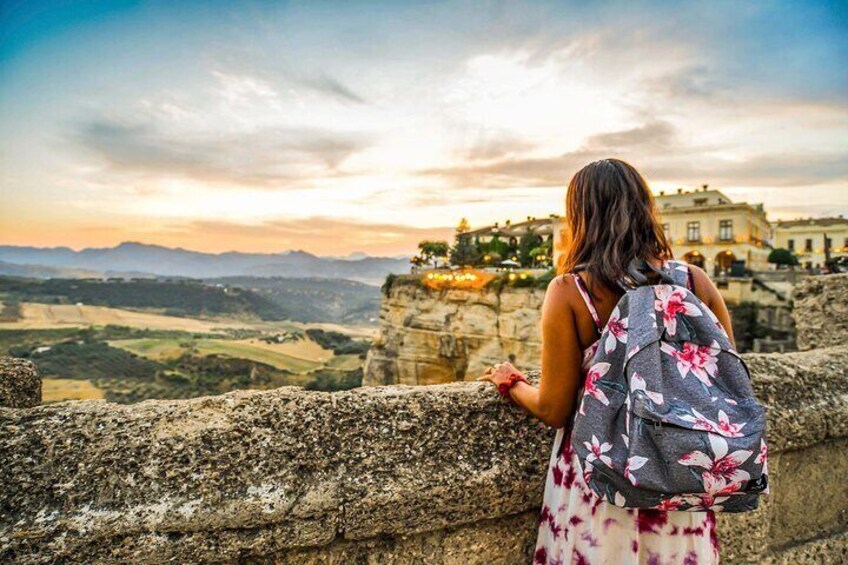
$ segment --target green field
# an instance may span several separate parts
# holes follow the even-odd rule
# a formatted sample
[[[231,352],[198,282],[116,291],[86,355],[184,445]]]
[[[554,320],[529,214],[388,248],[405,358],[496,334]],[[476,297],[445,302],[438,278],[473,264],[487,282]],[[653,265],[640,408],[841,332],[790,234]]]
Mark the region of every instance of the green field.
[[[347,317],[347,307],[336,304],[339,293],[359,293],[365,304],[370,295],[354,284],[349,290],[333,283],[288,284],[284,281],[251,281],[255,289],[234,291],[196,283],[136,283],[9,279],[0,288],[0,354],[29,359],[36,365],[43,380],[43,402],[101,398],[115,402],[130,403],[153,398],[189,398],[243,389],[268,389],[289,385],[303,386],[312,390],[341,390],[361,385],[363,360],[375,328],[361,323],[362,316],[352,316],[349,326],[332,322]],[[310,323],[277,318],[286,302],[317,302],[325,314]],[[267,300],[272,295],[277,302],[272,308]]]
[[[71,327],[63,324],[53,328],[0,328],[0,354],[26,358],[35,363],[44,382],[44,402],[78,399],[104,398],[112,402],[130,403],[152,398],[189,398],[241,389],[268,389],[288,385],[303,386],[312,390],[340,390],[360,386],[366,341],[333,331],[310,329],[301,324],[260,322],[252,327],[228,328],[221,333],[192,332],[181,329],[127,327],[118,325]],[[179,328],[193,327],[190,320],[182,319]],[[351,333],[358,336],[361,330],[355,328]],[[321,343],[310,338],[311,332]],[[347,354],[352,349],[358,354]]]
[[[304,373],[325,365],[321,359],[313,360],[295,356],[243,341],[216,339],[183,340],[175,339],[139,339],[137,340],[120,340],[110,341],[108,345],[131,352],[139,356],[158,361],[175,360],[187,353],[200,356],[217,355],[237,359],[246,359],[294,373]]]

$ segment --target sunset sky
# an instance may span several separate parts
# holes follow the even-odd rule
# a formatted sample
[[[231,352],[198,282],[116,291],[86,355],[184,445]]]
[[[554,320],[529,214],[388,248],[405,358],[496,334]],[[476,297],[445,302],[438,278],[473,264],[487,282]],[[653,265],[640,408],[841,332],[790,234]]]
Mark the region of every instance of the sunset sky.
[[[189,2],[3,2],[0,59],[0,244],[105,248],[127,240],[216,252],[232,250],[274,252],[300,248],[321,255],[411,253],[421,238],[449,237],[463,215],[474,225],[561,212],[567,181],[584,163],[616,155],[642,169],[655,191],[710,184],[737,200],[764,203],[771,219],[848,214],[848,4],[841,2]]]

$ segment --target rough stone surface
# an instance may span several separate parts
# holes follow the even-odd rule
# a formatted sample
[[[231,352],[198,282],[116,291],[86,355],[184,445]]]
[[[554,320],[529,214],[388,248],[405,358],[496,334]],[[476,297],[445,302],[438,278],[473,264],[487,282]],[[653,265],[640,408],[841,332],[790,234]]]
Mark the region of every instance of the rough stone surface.
[[[813,539],[848,530],[848,481],[843,479],[848,476],[848,440],[844,439],[837,441],[828,441],[806,449],[782,453],[775,461],[780,480],[781,491],[778,496],[774,497],[769,536],[769,543],[777,547],[790,546],[798,539]],[[810,513],[809,508],[814,508],[815,512]],[[824,489],[818,485],[827,485]]]
[[[367,564],[404,563],[448,564],[529,563],[547,465],[554,431],[503,401],[488,383],[467,382],[427,386],[386,386],[335,393],[308,392],[294,386],[263,392],[240,392],[185,401],[151,401],[129,406],[89,400],[26,408],[0,408],[0,563],[248,563]],[[771,490],[756,513],[719,516],[722,563],[846,563],[848,515],[848,346],[786,354],[745,355],[757,394],[767,407]]]
[[[848,274],[806,277],[795,289],[794,299],[796,315],[797,342],[799,349],[804,350],[845,344],[848,337]]]
[[[848,431],[848,345],[826,349],[784,354],[746,354],[742,356],[752,374],[756,375],[753,384],[758,399],[765,404],[769,412],[769,423],[768,436],[770,449],[781,450],[799,449],[832,438],[846,437]]]
[[[786,549],[764,563],[779,565],[813,564],[820,565],[848,565],[848,532],[833,536],[818,539]]]
[[[0,357],[0,406],[12,408],[25,408],[40,405],[42,396],[41,387],[41,379],[33,363],[27,360],[5,357]]]
[[[511,287],[503,291],[488,288],[480,291],[455,289],[433,290],[407,281],[393,285],[382,304],[380,337],[369,352],[365,367],[363,381],[365,385],[404,384],[432,384],[475,379],[490,365],[513,356],[515,365],[526,370],[537,369],[540,357],[539,315],[544,297],[544,289]]]
[[[129,406],[97,401],[74,402],[23,409],[0,409],[0,447],[5,463],[0,469],[0,559],[42,564],[57,558],[73,561],[153,562],[231,562],[272,558],[291,563],[461,563],[521,562],[512,557],[529,555],[554,431],[502,401],[487,383],[454,383],[445,385],[372,387],[337,393],[308,392],[292,386],[264,392],[240,392],[186,401],[151,401]],[[750,556],[767,556],[773,549],[846,527],[838,508],[848,508],[848,494],[840,482],[826,479],[827,468],[845,475],[845,427],[833,423],[828,413],[843,414],[848,402],[848,347],[784,355],[748,355],[757,391],[768,407],[775,470],[774,493],[757,516],[721,517],[725,562],[743,562]],[[815,506],[799,491],[807,476],[816,482]],[[728,530],[724,519],[739,521]],[[821,374],[819,388],[809,386]],[[513,530],[502,523],[523,525]]]
[[[554,431],[517,410],[509,410],[487,383],[467,383],[426,387],[379,387],[329,394],[288,387],[268,392],[239,392],[187,401],[149,401],[127,407],[100,401],[71,402],[22,410],[0,409],[0,448],[5,458],[0,470],[0,560],[16,557],[23,562],[46,562],[50,555],[85,561],[101,559],[201,561],[213,554],[226,561],[252,556],[258,558],[299,547],[325,546],[335,539],[356,540],[436,531],[529,511],[540,506],[547,452]]]

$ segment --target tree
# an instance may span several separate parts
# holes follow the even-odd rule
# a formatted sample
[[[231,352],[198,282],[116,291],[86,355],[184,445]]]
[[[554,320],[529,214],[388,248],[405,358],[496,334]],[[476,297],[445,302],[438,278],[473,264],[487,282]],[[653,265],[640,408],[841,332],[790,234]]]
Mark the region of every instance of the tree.
[[[437,260],[440,259],[447,258],[450,248],[446,241],[434,241],[424,240],[419,243],[419,247],[420,255],[424,261],[428,263],[433,262],[434,266],[438,266]]]
[[[534,266],[546,265],[550,260],[550,246],[547,242],[539,246],[534,248],[529,252],[531,257],[533,261]]]
[[[479,246],[476,242],[471,240],[470,236],[464,235],[463,232],[457,231],[454,245],[451,250],[450,259],[452,264],[457,265],[474,265],[479,262],[482,255]]]
[[[518,245],[519,257],[522,266],[527,267],[532,267],[535,261],[533,250],[541,245],[543,241],[541,237],[535,234],[530,230],[527,231],[524,235],[522,235]]]
[[[790,251],[784,248],[775,248],[770,253],[768,257],[768,262],[780,266],[786,266],[793,267],[799,264],[798,258]]]
[[[509,257],[510,249],[507,243],[500,240],[499,236],[495,235],[488,244],[486,244],[483,250],[486,253],[492,255],[497,255],[500,257]]]

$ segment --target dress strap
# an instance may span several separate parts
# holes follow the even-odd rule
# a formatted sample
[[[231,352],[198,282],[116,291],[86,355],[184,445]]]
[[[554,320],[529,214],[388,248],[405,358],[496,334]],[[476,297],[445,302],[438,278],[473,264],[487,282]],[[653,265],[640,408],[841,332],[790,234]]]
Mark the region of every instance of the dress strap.
[[[575,279],[575,283],[589,311],[599,333],[602,332],[603,328],[601,321],[593,302],[590,294],[582,278],[577,273],[571,273],[571,276]]]

